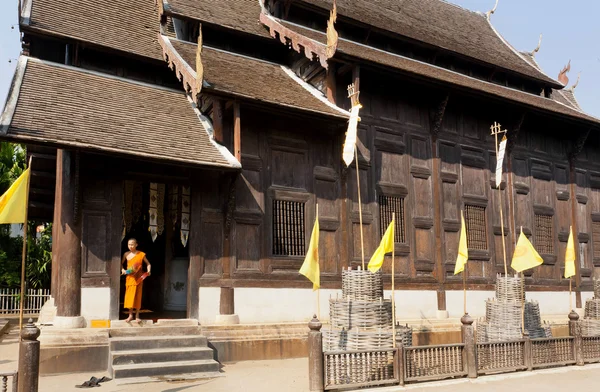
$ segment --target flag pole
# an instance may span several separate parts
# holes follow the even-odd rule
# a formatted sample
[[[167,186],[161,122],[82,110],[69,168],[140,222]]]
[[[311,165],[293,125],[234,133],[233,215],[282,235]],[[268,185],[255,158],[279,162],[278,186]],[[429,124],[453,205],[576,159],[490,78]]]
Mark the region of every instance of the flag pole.
[[[355,161],[357,181],[358,200],[359,214],[360,233],[361,247],[361,251],[362,269],[365,270],[364,246],[363,233],[362,209],[361,194],[360,180],[359,173],[359,165],[358,158],[357,145],[356,142],[354,147],[355,153]]]
[[[507,267],[506,250],[504,228],[503,212],[502,203],[502,191],[500,188],[500,184],[496,184],[499,191],[499,202],[500,218],[501,222],[500,222],[502,241],[504,266],[505,276],[507,276]],[[498,134],[502,132],[501,129],[500,124],[495,123],[491,128],[492,129],[492,133],[495,137],[495,145],[496,159],[498,162],[498,153],[499,155],[498,146]]]
[[[317,302],[317,317],[320,321],[320,285],[319,283],[319,288],[317,288],[316,298]],[[316,203],[316,221],[318,221],[319,213],[318,207],[318,203]],[[320,263],[317,253],[317,264],[321,264]],[[320,273],[320,265],[319,267],[319,275]],[[318,249],[317,247],[317,251],[318,253]]]
[[[464,268],[462,272],[463,278],[463,294],[464,310],[464,314],[467,314],[467,303],[466,284],[466,271]]]
[[[570,304],[569,306],[571,311],[573,310],[572,303],[572,277],[569,277],[569,300]]]
[[[394,231],[394,236],[392,250],[392,266],[391,275],[392,307],[392,336],[393,348],[396,348],[396,325],[395,302],[395,266],[394,268],[395,261],[395,229]],[[395,228],[395,211],[392,214],[392,221],[394,225],[394,230]]]
[[[26,187],[25,206],[24,216],[23,233],[22,260],[21,270],[20,295],[19,323],[19,331],[22,331],[23,320],[25,289],[26,262],[27,248],[27,243],[28,216],[28,208],[29,194],[31,171],[26,179],[27,183]],[[26,169],[30,169],[32,162],[32,156],[29,159],[28,165]]]

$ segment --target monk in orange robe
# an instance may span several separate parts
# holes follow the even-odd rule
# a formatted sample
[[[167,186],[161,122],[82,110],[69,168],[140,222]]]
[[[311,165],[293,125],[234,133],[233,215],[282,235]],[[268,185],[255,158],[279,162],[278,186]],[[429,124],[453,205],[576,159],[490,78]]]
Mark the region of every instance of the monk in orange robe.
[[[146,257],[145,253],[137,250],[138,243],[136,239],[132,238],[128,242],[129,251],[124,254],[122,258],[122,266],[126,262],[127,269],[122,268],[121,273],[126,276],[126,289],[124,301],[124,307],[129,309],[129,316],[125,321],[129,323],[133,317],[133,311],[136,310],[136,321],[140,322],[139,312],[141,307],[143,281],[151,272],[151,266]],[[147,274],[143,270],[143,262],[147,267]]]

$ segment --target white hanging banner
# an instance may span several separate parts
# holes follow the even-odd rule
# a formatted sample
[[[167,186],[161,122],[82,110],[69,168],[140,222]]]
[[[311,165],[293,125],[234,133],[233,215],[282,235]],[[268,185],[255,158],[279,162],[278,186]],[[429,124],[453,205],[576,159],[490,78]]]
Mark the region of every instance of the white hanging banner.
[[[153,243],[156,239],[158,234],[157,231],[158,209],[157,207],[158,203],[158,194],[157,196],[158,188],[158,183],[150,183],[150,189],[149,212],[149,231],[151,234],[151,236]]]
[[[351,166],[350,165],[354,159],[355,153],[355,146],[357,139],[357,125],[360,120],[359,115],[359,111],[363,106],[359,104],[352,107],[350,116],[348,129],[343,149],[343,160],[347,166]]]
[[[504,136],[499,146],[497,161],[496,170],[496,188],[499,188],[500,184],[502,180],[502,170],[505,153],[506,148],[507,140],[506,136]]]

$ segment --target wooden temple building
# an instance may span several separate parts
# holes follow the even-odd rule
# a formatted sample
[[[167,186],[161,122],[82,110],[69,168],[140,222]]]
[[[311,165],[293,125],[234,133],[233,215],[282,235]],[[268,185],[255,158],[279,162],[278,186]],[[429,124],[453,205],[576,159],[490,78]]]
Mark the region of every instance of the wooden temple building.
[[[291,325],[309,320],[315,309],[311,282],[299,274],[319,203],[322,319],[327,320],[328,298],[340,291],[342,269],[362,265],[358,196],[361,191],[365,259],[369,260],[394,212],[397,218],[395,262],[398,317],[404,319],[462,316],[462,279],[453,275],[462,209],[468,230],[467,288],[475,316],[492,289],[497,274],[504,272],[501,232],[503,226],[509,264],[520,227],[544,258],[544,265],[526,273],[527,289],[546,313],[567,314],[568,281],[562,278],[569,227],[573,226],[577,241],[576,304],[581,307],[600,268],[600,120],[581,111],[564,69],[556,80],[539,69],[534,52],[518,52],[494,29],[492,12],[479,14],[439,0],[338,0],[334,12],[332,0],[114,0],[109,3],[78,0],[21,0],[19,7],[23,49],[0,121],[0,138],[25,144],[32,159],[30,218],[54,222],[52,294],[56,308],[55,327],[90,327],[95,320],[122,320],[124,287],[119,265],[129,237],[135,237],[152,264],[152,275],[144,282],[143,308],[153,312],[141,317],[196,319],[204,326],[227,323]],[[358,161],[346,168],[341,158],[350,105],[346,87],[353,82],[360,93]],[[507,131],[508,145],[501,188],[494,187],[495,148],[489,127],[496,121]],[[390,256],[383,267],[384,281],[390,284]],[[503,204],[504,222],[499,217],[500,200]]]

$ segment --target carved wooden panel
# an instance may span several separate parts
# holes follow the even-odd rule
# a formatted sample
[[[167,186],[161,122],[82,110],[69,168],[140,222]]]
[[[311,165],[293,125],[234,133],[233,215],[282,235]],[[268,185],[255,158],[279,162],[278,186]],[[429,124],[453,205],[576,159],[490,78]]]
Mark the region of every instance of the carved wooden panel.
[[[222,267],[221,260],[223,245],[223,224],[215,219],[206,219],[203,213],[202,226],[202,255],[204,259],[204,268],[203,275],[214,276],[220,276],[222,273]]]
[[[473,196],[486,197],[487,193],[487,189],[489,186],[486,180],[486,174],[485,170],[473,167],[463,166],[462,169],[462,178],[463,194]]]
[[[598,221],[592,221],[592,237],[593,257],[593,262],[594,266],[600,266],[600,220]]]
[[[103,204],[110,203],[111,197],[111,189],[108,185],[106,181],[97,179],[90,179],[85,182],[85,187],[82,193],[82,201],[87,204],[94,203],[99,203]]]
[[[236,269],[238,272],[243,270],[250,271],[259,271],[260,267],[259,263],[261,256],[261,252],[260,252],[263,240],[261,233],[261,224],[248,224],[237,222],[236,225],[236,241],[235,245],[236,265]]]
[[[82,213],[82,276],[107,275],[107,264],[110,260],[110,250],[108,246],[111,229],[111,214],[108,212],[97,212],[84,210]]]
[[[280,186],[293,188],[306,189],[306,175],[307,171],[306,160],[306,154],[302,152],[293,150],[273,149],[271,153],[271,164],[272,176],[271,174],[272,185],[276,185]]]
[[[264,211],[264,195],[262,191],[261,179],[261,175],[259,171],[249,170],[243,170],[242,173],[238,179],[236,185],[236,209],[255,211]]]

